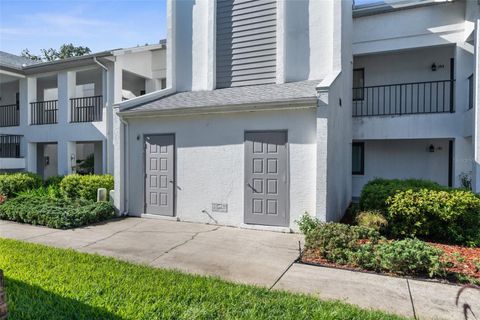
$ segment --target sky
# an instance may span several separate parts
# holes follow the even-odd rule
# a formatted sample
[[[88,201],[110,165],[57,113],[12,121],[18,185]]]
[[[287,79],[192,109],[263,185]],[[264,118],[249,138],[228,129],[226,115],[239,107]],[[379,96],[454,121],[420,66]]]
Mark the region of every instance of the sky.
[[[40,54],[40,49],[49,48],[58,48],[65,43],[72,43],[77,46],[87,46],[94,52],[118,48],[124,48],[147,44],[155,44],[166,37],[166,0],[5,0],[0,0],[0,50],[19,55],[24,48],[35,54]]]

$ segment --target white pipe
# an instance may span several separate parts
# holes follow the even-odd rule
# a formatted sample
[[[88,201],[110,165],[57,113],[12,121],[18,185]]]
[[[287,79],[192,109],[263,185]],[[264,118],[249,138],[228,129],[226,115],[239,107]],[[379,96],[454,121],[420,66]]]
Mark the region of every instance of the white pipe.
[[[124,124],[124,139],[123,143],[124,151],[124,155],[125,162],[123,171],[124,183],[123,188],[125,192],[124,193],[124,209],[122,213],[123,216],[126,216],[128,214],[128,210],[127,206],[129,193],[128,172],[129,162],[129,146],[128,142],[129,134],[129,126],[128,122],[121,117],[122,116],[117,115],[119,118],[122,124]]]
[[[101,67],[106,71],[108,71],[108,69],[105,65],[98,61],[96,57],[94,55],[93,60],[93,61]]]

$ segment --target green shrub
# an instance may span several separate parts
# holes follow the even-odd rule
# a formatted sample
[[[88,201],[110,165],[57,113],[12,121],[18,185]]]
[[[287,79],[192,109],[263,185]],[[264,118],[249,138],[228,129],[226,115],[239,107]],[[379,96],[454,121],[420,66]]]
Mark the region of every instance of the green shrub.
[[[97,192],[98,188],[106,188],[108,194],[108,191],[113,190],[114,185],[114,181],[113,176],[109,175],[84,175],[72,174],[64,177],[60,184],[60,188],[61,192],[66,198],[73,199],[77,199],[81,198],[89,200],[95,201],[97,197]]]
[[[322,222],[317,218],[313,217],[306,212],[299,218],[300,219],[295,221],[298,225],[299,226],[299,230],[305,235],[306,235],[316,228]]]
[[[305,247],[308,249],[314,250],[323,257],[330,261],[342,264],[350,264],[353,262],[354,254],[366,241],[374,243],[378,242],[381,238],[379,233],[372,229],[359,226],[353,226],[337,223],[324,223],[317,226],[312,230],[306,234],[305,241]]]
[[[36,225],[41,225],[53,228],[65,229],[77,227],[104,220],[114,217],[115,214],[113,205],[108,202],[101,202],[97,203],[92,201],[82,199],[73,201],[65,199],[57,199],[32,192],[23,194],[15,198],[10,199],[0,206],[0,219],[3,219]]]
[[[429,277],[445,275],[445,266],[441,260],[443,251],[417,239],[406,239],[402,240],[386,242],[381,242],[377,244],[365,244],[357,254],[357,264],[363,268],[403,275],[428,275]]]
[[[57,187],[60,188],[60,184],[62,180],[63,180],[65,176],[52,176],[48,178],[44,181],[44,186],[48,187],[51,186]]]
[[[0,174],[0,193],[8,197],[14,196],[18,193],[24,191],[40,187],[42,184],[42,180],[40,176],[32,173],[15,173],[11,174]]]
[[[380,232],[381,231],[385,230],[388,225],[388,223],[385,217],[378,211],[363,211],[358,214],[356,218],[356,221],[359,226],[368,227],[366,228],[371,228]]]
[[[398,193],[387,200],[388,208],[386,217],[388,221],[390,234],[395,237],[424,237],[430,239],[470,245],[480,245],[480,200],[474,193],[467,191],[458,190],[440,191],[423,189],[418,191],[409,190]]]
[[[387,209],[387,204],[386,202],[388,198],[395,195],[396,193],[408,190],[414,190],[416,191],[421,189],[440,190],[447,190],[449,189],[434,182],[425,180],[413,179],[402,180],[396,179],[391,179],[393,180],[377,178],[367,183],[362,190],[360,200],[360,206],[361,210],[378,210],[385,213]]]
[[[63,196],[70,199],[79,199],[80,197],[81,181],[82,176],[77,174],[73,174],[71,175],[65,176],[60,183],[60,189]]]

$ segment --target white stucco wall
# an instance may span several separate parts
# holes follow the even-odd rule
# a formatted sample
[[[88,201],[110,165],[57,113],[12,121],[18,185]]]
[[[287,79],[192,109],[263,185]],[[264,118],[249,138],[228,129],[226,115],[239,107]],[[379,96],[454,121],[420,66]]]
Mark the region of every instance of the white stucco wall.
[[[465,13],[465,1],[455,1],[380,14],[358,17],[354,18],[353,37],[353,54],[362,54],[425,47],[455,43],[462,40],[464,27]]]
[[[365,141],[365,175],[352,175],[353,187],[353,197],[359,197],[362,187],[369,181],[377,177],[392,179],[396,178],[401,179],[411,178],[432,180],[444,185],[448,185],[448,140],[442,139],[424,139],[420,140],[373,140]],[[436,151],[432,153],[427,150],[430,145],[434,145]]]
[[[176,215],[180,220],[242,226],[244,213],[244,131],[249,130],[288,130],[289,163],[290,173],[290,227],[296,228],[294,221],[305,211],[315,212],[315,175],[316,169],[315,158],[316,144],[315,135],[316,129],[315,108],[294,110],[233,113],[175,117],[153,117],[137,119],[128,119],[128,142],[129,162],[127,182],[129,187],[128,200],[128,210],[130,215],[139,215],[143,213],[144,198],[143,191],[144,182],[143,167],[143,134],[174,133],[176,141],[176,172],[177,176]],[[212,203],[228,203],[228,213],[211,212]],[[214,221],[201,210],[205,210],[212,216]]]

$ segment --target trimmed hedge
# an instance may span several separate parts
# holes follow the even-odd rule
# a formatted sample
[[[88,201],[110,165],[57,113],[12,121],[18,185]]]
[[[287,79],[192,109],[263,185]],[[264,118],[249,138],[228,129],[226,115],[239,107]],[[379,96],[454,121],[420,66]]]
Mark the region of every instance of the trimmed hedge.
[[[21,192],[33,189],[38,188],[42,185],[42,179],[39,175],[31,173],[14,173],[12,174],[0,174],[0,194],[9,197],[15,196],[16,194]]]
[[[398,193],[391,197],[387,201],[388,207],[386,217],[388,221],[389,225],[388,229],[391,236],[396,237],[422,237],[438,241],[480,246],[480,199],[473,192],[452,189],[448,191],[442,191],[422,189],[418,191],[409,190]]]
[[[393,197],[396,193],[408,190],[412,190],[417,191],[422,189],[437,190],[448,190],[449,188],[442,186],[437,183],[430,181],[418,179],[408,179],[404,180],[396,179],[388,179],[376,178],[365,185],[362,190],[360,198],[360,207],[362,211],[371,210],[378,210],[385,213],[388,207],[387,202],[388,198]]]
[[[377,244],[370,243],[362,245],[355,255],[355,264],[365,269],[397,274],[402,275],[428,275],[429,277],[440,276],[445,276],[446,272],[444,263],[442,261],[443,251],[417,239],[405,239],[396,241],[383,241]]]
[[[112,218],[115,216],[114,206],[108,202],[94,202],[87,200],[81,199],[74,201],[62,199],[57,199],[50,197],[33,193],[26,193],[14,198],[8,200],[0,206],[0,219],[8,220],[36,225],[41,225],[53,228],[64,229],[77,227]]]
[[[114,188],[114,179],[112,175],[83,175],[73,174],[64,177],[60,183],[60,190],[63,196],[70,199],[76,199],[81,198],[94,201],[97,199],[97,190],[100,188],[107,188],[107,193]]]
[[[359,267],[367,270],[380,271],[403,275],[426,275],[432,277],[436,275],[445,275],[445,266],[442,262],[442,256],[443,252],[418,239],[410,239],[389,241],[384,238],[375,230],[368,228],[337,223],[319,223],[315,228],[307,233],[305,239],[305,247],[309,250],[309,254],[318,255],[330,262],[342,265],[348,265],[354,267]]]
[[[353,254],[359,250],[362,243],[365,240],[376,242],[381,239],[380,234],[376,231],[367,227],[354,226],[338,223],[319,223],[314,229],[305,234],[305,247],[316,251],[323,257],[330,261],[342,264],[354,264]]]

